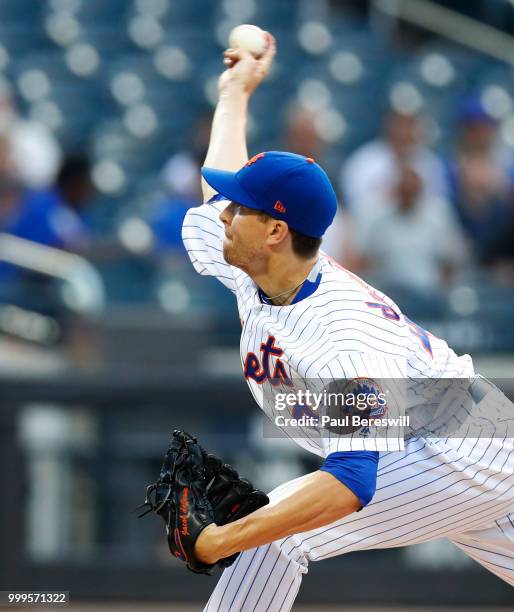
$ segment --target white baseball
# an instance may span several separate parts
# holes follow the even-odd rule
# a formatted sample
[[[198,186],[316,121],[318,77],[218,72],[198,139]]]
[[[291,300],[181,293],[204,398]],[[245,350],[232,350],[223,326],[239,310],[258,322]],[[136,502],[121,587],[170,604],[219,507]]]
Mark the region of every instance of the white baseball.
[[[248,24],[244,24],[237,26],[230,32],[229,39],[229,48],[240,48],[248,51],[255,57],[260,57],[266,49],[267,43],[265,32],[263,30],[256,26]]]

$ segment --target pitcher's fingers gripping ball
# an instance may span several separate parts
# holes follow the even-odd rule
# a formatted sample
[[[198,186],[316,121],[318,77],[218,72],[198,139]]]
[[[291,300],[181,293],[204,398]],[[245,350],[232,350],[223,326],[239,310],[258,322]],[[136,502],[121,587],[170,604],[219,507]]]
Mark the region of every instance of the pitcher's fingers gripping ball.
[[[214,455],[207,453],[197,442],[196,438],[183,431],[175,430],[163,462],[158,480],[147,487],[145,503],[147,509],[141,516],[153,511],[160,515],[165,522],[168,546],[172,555],[185,562],[190,570],[196,573],[210,574],[212,568],[216,565],[223,568],[228,567],[235,561],[239,553],[220,560],[215,564],[206,564],[199,561],[194,554],[195,543],[202,531],[210,524],[224,525],[243,517],[269,503],[269,499],[263,492],[256,490],[248,480],[241,478],[233,468]]]
[[[244,90],[250,95],[270,71],[276,51],[276,45],[274,37],[268,32],[263,32],[265,43],[263,52],[257,57],[250,51],[242,47],[230,48],[223,53],[224,63],[227,69],[221,75],[218,83],[218,87],[220,94],[226,89],[230,83],[243,85]]]
[[[251,53],[254,57],[258,58],[262,56],[267,47],[268,42],[267,39],[266,32],[254,25],[246,24],[238,25],[230,32],[228,41],[230,49],[243,49]]]

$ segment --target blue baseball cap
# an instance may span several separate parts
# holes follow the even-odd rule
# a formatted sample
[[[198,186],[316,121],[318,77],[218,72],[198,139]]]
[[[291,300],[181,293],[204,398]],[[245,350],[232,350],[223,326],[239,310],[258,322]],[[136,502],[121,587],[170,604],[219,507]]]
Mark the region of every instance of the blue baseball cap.
[[[256,154],[237,173],[203,167],[201,172],[206,182],[224,197],[246,207],[265,212],[274,218],[285,221],[290,228],[304,235],[317,238],[321,237],[332,222],[337,210],[337,201],[335,192],[326,173],[313,159],[287,152],[270,151]]]
[[[458,121],[462,124],[477,123],[495,125],[497,122],[486,110],[479,97],[475,96],[469,96],[462,99],[458,105],[457,109],[458,111]]]

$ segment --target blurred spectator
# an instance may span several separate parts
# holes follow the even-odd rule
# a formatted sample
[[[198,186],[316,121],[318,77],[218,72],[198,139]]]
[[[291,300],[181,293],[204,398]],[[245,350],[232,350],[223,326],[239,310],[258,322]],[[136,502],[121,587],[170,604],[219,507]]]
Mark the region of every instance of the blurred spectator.
[[[511,155],[506,153],[498,146],[496,122],[488,115],[477,99],[467,99],[461,106],[455,156],[449,163],[450,196],[466,234],[472,242],[474,253],[479,257],[487,257],[488,253],[494,249],[501,229],[514,221],[514,190],[513,186],[514,168]]]
[[[9,178],[1,177],[0,180],[0,232],[5,231],[9,226],[18,209],[21,191],[18,183]]]
[[[89,234],[84,217],[84,213],[91,201],[94,191],[91,176],[91,164],[87,157],[79,154],[66,157],[58,173],[55,186],[49,189],[36,191],[28,189],[22,197],[17,212],[6,229],[11,234],[49,246],[63,249],[78,250],[87,246],[89,239]]]
[[[456,268],[465,262],[465,248],[460,228],[449,203],[443,199],[428,193],[423,188],[422,179],[415,170],[403,165],[388,202],[376,201],[381,213],[360,227],[357,236],[358,243],[374,282],[382,288],[391,291],[393,287],[416,293],[421,297],[429,297],[442,289]]]
[[[14,103],[11,87],[5,79],[0,79],[0,134],[6,136],[10,145],[10,158],[16,178],[27,187],[36,189],[48,187],[55,179],[61,159],[61,153],[59,145],[49,129],[41,123],[21,118],[17,113]]]
[[[326,146],[320,137],[315,125],[316,117],[315,113],[297,104],[294,104],[288,107],[285,116],[285,128],[283,138],[283,149],[308,157],[312,157],[323,166],[323,159],[326,151]]]
[[[0,231],[4,231],[10,220],[15,215],[20,195],[20,187],[16,180],[10,152],[11,152],[9,139],[0,133]]]
[[[0,131],[0,177],[3,179],[9,178],[10,179],[14,179],[16,175],[14,164],[12,158],[12,152],[10,140],[6,134]]]
[[[326,149],[326,142],[322,140],[316,127],[316,113],[307,109],[296,103],[292,103],[287,109],[285,116],[285,127],[283,137],[283,149],[302,155],[313,158],[323,166]],[[334,221],[324,236],[322,249],[339,263],[353,269],[356,267],[352,257],[353,251],[351,239],[351,222],[345,209],[339,207]]]
[[[363,263],[357,249],[354,237],[355,225],[347,210],[340,206],[332,224],[328,229],[323,237],[322,246],[322,250],[340,264],[356,273],[361,272]]]
[[[88,247],[89,235],[84,218],[84,212],[91,200],[93,193],[90,161],[80,154],[65,158],[61,167],[54,187],[42,190],[28,190],[20,193],[20,197],[4,224],[4,232],[51,247],[76,251]],[[54,284],[51,278],[4,262],[0,262],[0,300],[53,316],[60,316],[60,307],[55,300]]]
[[[442,197],[446,195],[444,166],[435,154],[422,143],[423,135],[420,118],[415,115],[401,113],[391,109],[386,116],[383,137],[372,141],[364,145],[351,155],[341,171],[341,191],[345,197],[345,202],[357,223],[366,223],[384,212],[381,207],[388,205],[393,186],[397,181],[401,166],[407,164],[415,170],[421,178],[427,196],[433,195]]]
[[[183,220],[188,209],[192,206],[197,206],[202,200],[200,176],[200,161],[191,154],[186,152],[181,152],[174,155],[166,164],[162,173],[162,178],[166,193],[166,197],[157,207],[150,222],[157,248],[174,249],[182,252],[183,248],[181,234]]]

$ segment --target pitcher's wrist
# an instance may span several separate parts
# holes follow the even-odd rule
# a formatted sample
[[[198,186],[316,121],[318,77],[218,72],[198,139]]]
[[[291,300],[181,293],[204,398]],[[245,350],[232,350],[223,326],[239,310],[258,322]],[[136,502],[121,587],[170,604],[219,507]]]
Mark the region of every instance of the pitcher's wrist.
[[[245,85],[238,81],[239,80],[234,79],[225,83],[222,89],[219,94],[219,100],[231,100],[236,99],[247,103],[251,95],[246,89]]]

